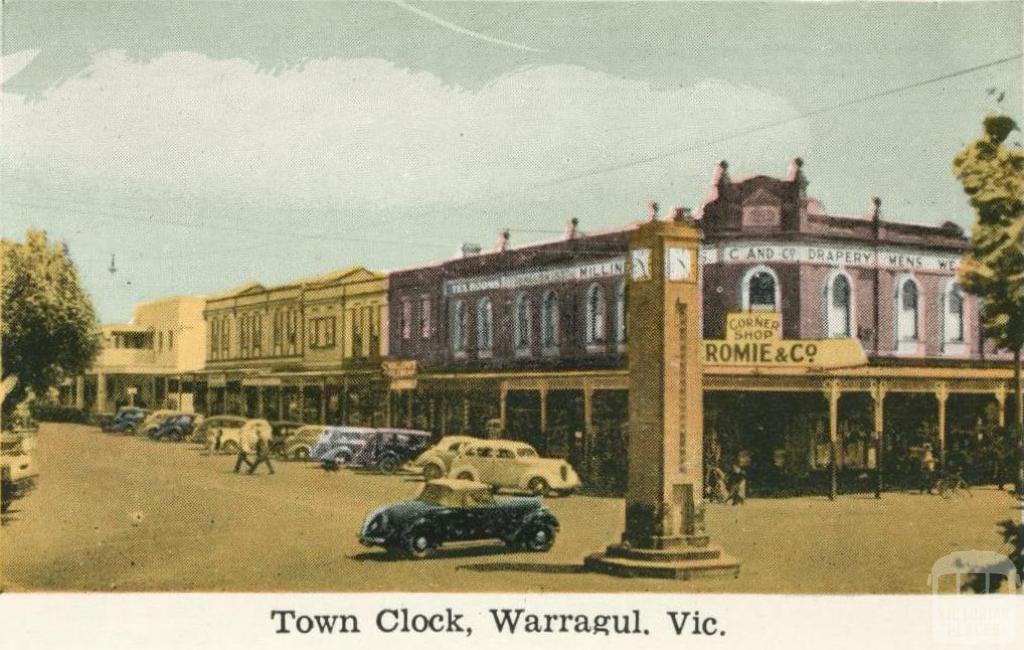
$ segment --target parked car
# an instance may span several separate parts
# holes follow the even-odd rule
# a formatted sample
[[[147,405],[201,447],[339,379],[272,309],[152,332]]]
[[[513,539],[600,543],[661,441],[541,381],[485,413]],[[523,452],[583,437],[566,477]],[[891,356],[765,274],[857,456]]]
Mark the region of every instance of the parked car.
[[[419,454],[428,443],[431,433],[419,430],[386,428],[388,429],[375,429],[367,436],[365,444],[348,464],[352,467],[371,468],[387,473],[393,473]]]
[[[146,409],[135,407],[122,407],[112,419],[101,426],[103,431],[121,433],[132,433],[140,423],[148,417],[149,413]]]
[[[22,497],[36,487],[39,473],[31,453],[32,446],[28,444],[21,434],[5,430],[0,433],[0,512],[6,513],[13,501]]]
[[[471,436],[461,435],[443,436],[437,443],[424,451],[410,463],[406,466],[412,471],[421,471],[424,479],[428,481],[437,479],[447,475],[453,461],[463,448],[474,442],[481,442],[482,440]]]
[[[263,419],[250,419],[238,417],[239,425],[234,427],[234,423],[224,423],[232,426],[222,426],[217,429],[220,431],[219,446],[219,451],[228,454],[235,454],[241,451],[243,430],[247,427],[258,427],[267,431],[271,431],[272,427],[268,421]]]
[[[559,529],[559,522],[538,498],[526,497],[495,498],[488,485],[478,482],[449,479],[440,479],[426,484],[417,499],[394,503],[375,510],[366,517],[359,534],[359,541],[365,546],[385,548],[392,555],[419,558],[428,556],[444,543],[498,539],[513,549],[546,552],[551,548]]]
[[[202,416],[194,413],[185,413],[171,416],[164,420],[150,435],[153,440],[162,441],[180,442],[190,437],[195,427],[202,422]]]
[[[496,490],[503,488],[525,490],[537,496],[543,496],[553,490],[560,495],[570,494],[580,486],[580,480],[573,468],[565,460],[541,458],[533,447],[521,442],[506,440],[487,440],[468,445],[452,463],[449,476],[460,479],[478,481],[489,484]]]
[[[293,421],[271,421],[272,431],[272,437],[270,449],[271,453],[280,455],[284,453],[288,439],[294,435],[303,425],[301,423]]]
[[[134,433],[141,435],[150,435],[167,419],[173,416],[184,414],[180,411],[167,409],[160,409],[152,412],[134,428]]]
[[[318,461],[323,463],[327,469],[336,469],[341,466],[347,465],[360,453],[376,430],[371,428],[346,426],[329,426],[324,428],[320,439],[309,449],[309,459]]]
[[[315,444],[320,440],[326,427],[325,425],[304,425],[294,432],[285,442],[283,454],[285,458],[290,459],[304,461],[310,459],[310,451]]]
[[[205,418],[203,422],[194,429],[193,439],[202,442],[214,451],[222,451],[226,441],[233,441],[235,454],[238,450],[238,432],[245,423],[247,418],[228,415],[219,415]]]

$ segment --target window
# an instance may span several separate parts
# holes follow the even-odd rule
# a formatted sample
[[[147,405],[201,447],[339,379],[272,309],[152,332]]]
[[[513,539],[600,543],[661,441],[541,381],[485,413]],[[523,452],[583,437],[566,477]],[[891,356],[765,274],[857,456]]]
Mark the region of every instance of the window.
[[[230,335],[229,318],[223,316],[221,326],[221,358],[229,358],[230,354]]]
[[[964,343],[964,295],[959,284],[955,282],[950,282],[944,296],[944,342],[949,343]]]
[[[174,346],[174,332],[173,330],[169,330],[167,334],[168,334],[168,350],[173,350]]]
[[[497,449],[497,458],[502,459],[515,459],[515,454],[509,449]]]
[[[559,344],[559,331],[558,327],[559,311],[558,297],[557,293],[553,291],[549,291],[544,296],[542,304],[542,343],[544,348],[549,349],[557,348]]]
[[[310,347],[319,349],[336,347],[336,317],[322,317],[316,318],[310,320]]]
[[[400,304],[400,326],[401,336],[403,340],[409,340],[412,335],[412,303],[407,299],[403,299]]]
[[[363,332],[362,309],[352,309],[350,312],[351,319],[352,345],[352,357],[363,357]]]
[[[899,341],[917,341],[919,337],[919,290],[915,281],[911,278],[907,278],[899,284],[897,299],[897,329]]]
[[[478,301],[476,314],[477,320],[477,348],[481,351],[490,351],[493,347],[493,307],[491,301],[487,298],[482,298]]]
[[[851,336],[852,326],[852,297],[851,284],[847,274],[837,271],[826,284],[825,293],[827,328],[828,338],[846,338]]]
[[[459,300],[452,303],[449,326],[451,338],[451,344],[453,352],[464,352],[467,346],[468,341],[467,322],[467,315],[464,301]]]
[[[513,334],[515,350],[519,352],[528,352],[531,345],[531,308],[529,299],[525,293],[521,293],[515,298],[514,309]]]
[[[158,343],[157,348],[158,352],[163,350],[163,332],[161,331],[159,332],[158,333],[158,339],[157,337]]]
[[[368,356],[379,356],[381,351],[380,342],[382,314],[383,307],[377,306],[366,307],[367,313],[367,319],[369,323],[369,345]]]
[[[284,347],[284,313],[279,309],[275,309],[273,317],[272,332],[273,355],[282,355]]]
[[[427,295],[420,298],[420,336],[425,339],[430,337],[431,323],[431,300]]]
[[[257,313],[252,315],[251,330],[251,337],[250,346],[254,357],[258,357],[261,356],[262,344],[262,314]]]
[[[746,311],[777,311],[779,290],[777,277],[773,271],[767,267],[761,266],[749,270],[744,276],[742,281],[741,294],[743,303],[742,308]]]
[[[589,286],[586,295],[586,344],[592,345],[604,343],[605,319],[605,298],[603,288],[597,284]]]
[[[625,307],[626,303],[625,288],[625,280],[620,280],[616,286],[615,311],[616,326],[615,339],[617,343],[621,344],[626,342],[626,312]]]
[[[297,354],[298,342],[298,315],[295,310],[289,309],[286,313],[286,320],[285,325],[286,329],[287,355],[293,355]]]

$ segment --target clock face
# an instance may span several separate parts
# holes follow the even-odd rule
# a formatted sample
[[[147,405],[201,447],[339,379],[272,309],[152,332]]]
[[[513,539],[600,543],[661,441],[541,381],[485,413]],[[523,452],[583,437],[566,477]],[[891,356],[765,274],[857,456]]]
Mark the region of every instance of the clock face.
[[[678,247],[669,247],[666,252],[666,279],[670,281],[685,281],[691,278],[693,269],[692,262],[692,256],[689,249]]]
[[[647,248],[633,249],[630,256],[631,264],[631,278],[635,281],[650,279],[650,266],[651,250]]]

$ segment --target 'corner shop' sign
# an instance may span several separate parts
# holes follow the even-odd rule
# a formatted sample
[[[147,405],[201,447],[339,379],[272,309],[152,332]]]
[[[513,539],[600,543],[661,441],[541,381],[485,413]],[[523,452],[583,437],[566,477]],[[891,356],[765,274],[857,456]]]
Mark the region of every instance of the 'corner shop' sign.
[[[768,312],[728,313],[726,327],[726,340],[705,339],[702,343],[702,357],[704,364],[714,366],[755,366],[825,368],[848,367],[867,364],[867,359],[859,340],[854,338],[810,340],[786,340],[781,338],[781,314]]]

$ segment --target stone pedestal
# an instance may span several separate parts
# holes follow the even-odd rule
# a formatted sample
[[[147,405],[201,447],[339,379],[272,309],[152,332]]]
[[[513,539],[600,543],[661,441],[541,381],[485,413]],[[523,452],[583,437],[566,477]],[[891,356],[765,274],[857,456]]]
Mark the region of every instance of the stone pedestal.
[[[616,575],[688,579],[700,576],[737,576],[740,563],[712,544],[704,530],[702,501],[703,483],[703,393],[700,351],[701,337],[699,266],[700,231],[678,211],[671,221],[653,219],[632,233],[627,267],[628,285],[627,325],[629,368],[629,454],[625,528],[621,542],[585,559],[587,568]]]

